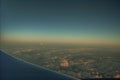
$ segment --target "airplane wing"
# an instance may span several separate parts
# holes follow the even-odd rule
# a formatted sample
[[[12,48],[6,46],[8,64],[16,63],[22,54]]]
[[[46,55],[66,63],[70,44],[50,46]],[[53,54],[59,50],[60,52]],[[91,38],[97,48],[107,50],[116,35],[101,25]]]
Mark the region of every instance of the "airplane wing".
[[[56,72],[45,69],[31,64],[15,58],[1,51],[0,52],[0,80],[75,80],[77,79],[68,76],[57,73]]]

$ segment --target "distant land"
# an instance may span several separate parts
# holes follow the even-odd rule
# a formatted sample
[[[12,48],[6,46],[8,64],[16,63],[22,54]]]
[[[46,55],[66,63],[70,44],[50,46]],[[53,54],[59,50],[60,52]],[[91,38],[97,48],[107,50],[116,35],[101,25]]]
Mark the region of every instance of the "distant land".
[[[31,63],[50,69],[59,73],[65,74],[75,77],[79,79],[94,78],[120,78],[120,49],[115,47],[104,47],[88,46],[74,45],[68,44],[70,45],[64,44],[58,44],[46,43],[36,44],[20,43],[16,44],[16,43],[14,44],[3,44],[5,45],[1,46],[1,50],[6,51],[4,52],[8,53],[13,56],[24,60]]]

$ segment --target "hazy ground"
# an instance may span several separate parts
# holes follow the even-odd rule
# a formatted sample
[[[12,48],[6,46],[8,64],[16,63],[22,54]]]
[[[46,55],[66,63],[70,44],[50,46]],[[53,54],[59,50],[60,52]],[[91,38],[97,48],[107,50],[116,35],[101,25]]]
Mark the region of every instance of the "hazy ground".
[[[107,78],[120,77],[120,52],[119,48],[98,47],[82,46],[71,45],[49,44],[42,43],[38,44],[10,44],[2,45],[1,48],[4,51],[12,55],[20,58],[26,61],[42,66],[46,68],[51,69],[60,73],[63,73],[68,75],[73,76],[77,78]]]

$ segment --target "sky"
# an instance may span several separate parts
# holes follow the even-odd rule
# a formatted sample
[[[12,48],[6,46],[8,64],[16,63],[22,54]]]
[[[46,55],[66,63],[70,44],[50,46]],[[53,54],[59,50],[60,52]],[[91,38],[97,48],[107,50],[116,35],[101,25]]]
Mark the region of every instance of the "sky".
[[[1,4],[2,6],[1,11],[2,18],[1,16],[2,21],[2,25],[1,29],[2,39],[5,40],[27,41],[40,42],[40,41],[53,42],[79,43],[90,44],[102,44],[100,45],[106,44],[119,45],[120,47],[120,35],[119,37],[120,31],[120,1],[118,0],[1,0]]]

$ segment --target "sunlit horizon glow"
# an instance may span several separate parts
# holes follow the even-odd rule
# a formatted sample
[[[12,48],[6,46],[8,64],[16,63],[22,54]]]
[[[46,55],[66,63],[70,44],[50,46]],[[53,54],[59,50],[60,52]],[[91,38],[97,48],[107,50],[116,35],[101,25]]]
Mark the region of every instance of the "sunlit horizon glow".
[[[80,38],[82,39],[77,38],[79,39],[71,38],[63,38],[53,37],[55,38],[41,37],[36,38],[34,37],[21,37],[17,36],[19,37],[6,37],[2,38],[3,43],[4,42],[13,43],[13,42],[20,43],[56,43],[60,44],[58,43],[65,44],[70,44],[79,45],[94,46],[109,46],[116,47],[120,47],[120,42],[119,41],[109,40],[110,41],[106,40],[98,40],[94,39],[90,40],[89,38],[89,40],[85,39]]]

